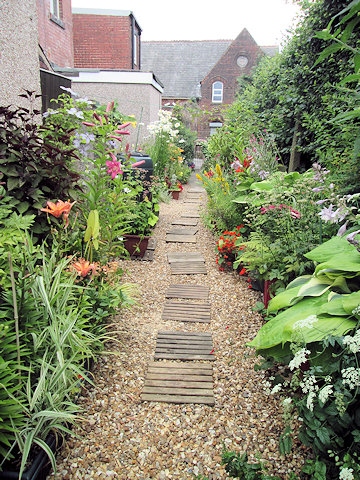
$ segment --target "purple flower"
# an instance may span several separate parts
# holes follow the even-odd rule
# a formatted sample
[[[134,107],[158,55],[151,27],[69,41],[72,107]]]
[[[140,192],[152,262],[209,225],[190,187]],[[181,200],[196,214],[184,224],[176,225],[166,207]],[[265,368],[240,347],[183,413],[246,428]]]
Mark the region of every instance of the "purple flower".
[[[360,246],[359,245],[359,241],[355,240],[355,236],[360,233],[360,230],[358,230],[353,232],[348,235],[347,235],[346,239],[348,242],[356,247]]]

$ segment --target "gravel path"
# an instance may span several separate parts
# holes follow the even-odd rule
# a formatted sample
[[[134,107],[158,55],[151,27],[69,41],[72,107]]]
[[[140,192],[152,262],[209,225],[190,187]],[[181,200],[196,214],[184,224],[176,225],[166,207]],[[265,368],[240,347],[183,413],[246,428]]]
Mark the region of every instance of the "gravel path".
[[[124,281],[138,284],[139,302],[131,311],[122,311],[115,319],[119,343],[108,346],[118,355],[104,356],[98,361],[93,371],[95,386],[83,392],[80,401],[84,411],[83,421],[75,430],[79,437],[69,439],[57,457],[58,473],[49,475],[48,479],[80,479],[113,478],[127,480],[194,479],[197,474],[207,476],[210,480],[228,478],[221,463],[221,454],[224,445],[229,449],[241,452],[247,451],[250,457],[259,453],[268,466],[270,473],[279,475],[283,480],[288,479],[290,472],[298,473],[307,453],[297,442],[292,453],[285,458],[278,453],[278,440],[283,428],[283,414],[279,396],[269,395],[264,373],[253,371],[257,360],[245,344],[255,336],[262,323],[260,315],[253,312],[253,305],[262,298],[259,293],[249,289],[245,280],[230,273],[219,272],[216,264],[215,239],[200,221],[196,244],[165,243],[165,234],[173,219],[179,218],[182,212],[189,212],[189,204],[183,203],[188,191],[194,183],[194,178],[181,194],[180,200],[161,205],[160,218],[153,235],[157,242],[153,261],[120,261],[125,272]],[[180,330],[212,333],[216,357],[213,363],[215,406],[141,402],[140,397],[148,364],[153,358],[158,330]],[[194,324],[161,320],[166,291],[172,283],[200,284],[210,287],[211,324]],[[200,251],[206,260],[208,275],[171,275],[167,252]]]

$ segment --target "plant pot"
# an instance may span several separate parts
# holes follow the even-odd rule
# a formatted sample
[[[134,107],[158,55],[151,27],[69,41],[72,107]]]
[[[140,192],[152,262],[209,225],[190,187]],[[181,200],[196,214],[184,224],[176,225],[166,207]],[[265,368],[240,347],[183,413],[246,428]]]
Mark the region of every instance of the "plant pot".
[[[172,192],[171,190],[171,195],[173,199],[177,200],[179,199],[180,191],[173,190]]]
[[[7,465],[4,466],[4,470],[0,472],[0,480],[46,480],[51,468],[51,464],[48,456],[44,450],[40,449],[38,453],[36,453],[30,462],[30,464],[26,471],[22,475],[20,479],[19,478],[19,471],[15,466],[13,469]],[[46,440],[47,444],[51,449],[55,454],[56,449],[60,446],[57,442],[55,436],[50,434]]]
[[[124,237],[124,247],[128,252],[130,256],[138,257],[142,258],[145,254],[148,247],[148,243],[150,238],[149,236],[145,236],[126,234]]]

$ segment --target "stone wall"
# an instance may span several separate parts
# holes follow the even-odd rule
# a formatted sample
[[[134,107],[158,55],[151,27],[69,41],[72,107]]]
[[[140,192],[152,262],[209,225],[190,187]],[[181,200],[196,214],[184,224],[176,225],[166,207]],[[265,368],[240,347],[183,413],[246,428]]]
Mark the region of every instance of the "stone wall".
[[[20,1],[0,1],[0,78],[0,105],[24,106],[29,107],[28,102],[21,98],[19,94],[24,93],[24,90],[36,91],[40,95],[40,77],[38,55],[38,24],[36,4],[36,0],[24,0]],[[35,107],[41,109],[41,98],[36,101]]]

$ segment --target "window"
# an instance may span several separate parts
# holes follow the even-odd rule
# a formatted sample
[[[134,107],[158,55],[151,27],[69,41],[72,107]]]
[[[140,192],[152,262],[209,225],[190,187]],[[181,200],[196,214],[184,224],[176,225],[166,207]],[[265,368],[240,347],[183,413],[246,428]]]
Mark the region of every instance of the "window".
[[[209,124],[210,132],[210,136],[215,134],[219,128],[220,128],[224,125],[220,122],[210,122]]]
[[[215,82],[214,82],[212,86],[212,102],[215,103],[222,103],[223,99],[223,83],[219,81]]]
[[[60,18],[60,0],[50,0],[50,12],[54,17],[59,18]]]

